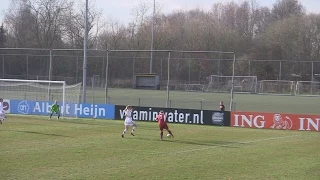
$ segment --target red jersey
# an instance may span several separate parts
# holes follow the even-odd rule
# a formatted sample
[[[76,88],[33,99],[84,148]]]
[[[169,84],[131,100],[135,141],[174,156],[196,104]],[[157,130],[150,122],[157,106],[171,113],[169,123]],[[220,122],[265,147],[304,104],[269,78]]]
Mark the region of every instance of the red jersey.
[[[167,123],[165,121],[165,114],[161,113],[162,114],[157,115],[158,124],[161,131],[164,129],[168,129]]]
[[[165,119],[165,114],[162,113],[157,115],[158,124],[166,124]]]

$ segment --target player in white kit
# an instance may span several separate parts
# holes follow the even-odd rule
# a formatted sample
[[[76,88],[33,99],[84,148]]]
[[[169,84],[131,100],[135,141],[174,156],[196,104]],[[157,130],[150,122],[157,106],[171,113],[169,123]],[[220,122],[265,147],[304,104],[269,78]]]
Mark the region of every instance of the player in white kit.
[[[125,128],[121,136],[122,136],[123,139],[124,137],[124,135],[128,130],[130,126],[133,126],[131,133],[132,136],[134,136],[133,132],[135,131],[137,126],[136,127],[136,123],[133,121],[132,114],[132,110],[133,110],[131,106],[128,105],[124,110],[125,119],[124,124]]]
[[[4,109],[3,104],[3,100],[4,99],[0,98],[0,124],[2,124],[2,123],[6,118],[6,116],[3,107]]]

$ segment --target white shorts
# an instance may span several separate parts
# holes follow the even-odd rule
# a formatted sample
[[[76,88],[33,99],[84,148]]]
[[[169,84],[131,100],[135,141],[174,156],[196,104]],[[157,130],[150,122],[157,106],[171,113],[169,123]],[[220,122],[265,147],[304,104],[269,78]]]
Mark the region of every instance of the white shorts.
[[[124,125],[127,126],[136,126],[136,123],[131,119],[127,119],[124,121]]]
[[[5,113],[4,112],[0,112],[0,119],[5,119],[6,117]]]

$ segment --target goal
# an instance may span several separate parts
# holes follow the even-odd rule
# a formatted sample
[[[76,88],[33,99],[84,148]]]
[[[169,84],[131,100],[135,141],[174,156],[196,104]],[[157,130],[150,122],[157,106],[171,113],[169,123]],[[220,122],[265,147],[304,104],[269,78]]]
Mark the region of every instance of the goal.
[[[80,99],[81,83],[73,85],[66,85],[65,81],[55,81],[33,80],[9,79],[0,79],[0,96],[7,99],[14,100],[21,100],[40,101],[44,101],[51,102],[57,100],[61,106],[61,113],[62,117],[75,117],[76,113],[73,112],[65,113],[66,103],[73,104],[79,104]]]
[[[259,94],[267,94],[284,95],[294,95],[295,89],[295,83],[294,81],[280,80],[261,80],[260,83]]]
[[[207,90],[209,92],[230,92],[232,88],[232,76],[225,76],[211,75],[209,78],[209,82]],[[249,93],[254,93],[256,92],[257,82],[257,76],[234,76],[234,92]]]
[[[309,96],[319,96],[320,94],[320,82],[312,81],[297,81],[296,85],[296,89],[295,93],[296,95]]]
[[[184,87],[185,91],[199,91],[203,92],[204,91],[204,87],[206,87],[202,84],[184,84]]]

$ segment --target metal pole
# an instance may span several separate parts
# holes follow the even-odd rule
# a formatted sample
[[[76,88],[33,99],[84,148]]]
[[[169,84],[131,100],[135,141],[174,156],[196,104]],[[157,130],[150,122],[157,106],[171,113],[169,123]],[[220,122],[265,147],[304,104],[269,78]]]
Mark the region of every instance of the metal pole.
[[[50,48],[49,53],[49,57],[50,55],[49,60],[49,80],[50,82],[52,79],[52,51]],[[49,82],[48,89],[48,101],[50,101],[50,97],[51,93],[50,89],[51,83]]]
[[[82,102],[85,103],[86,101],[86,87],[87,83],[86,85],[87,69],[87,49],[88,33],[88,0],[86,0],[85,18],[85,25],[84,42],[84,52],[83,69],[83,85]]]
[[[188,82],[190,85],[191,77],[191,59],[189,59],[189,71],[188,75],[189,77],[188,78],[189,82]]]
[[[218,71],[217,75],[220,76],[221,74],[221,62],[220,57],[221,59],[221,53],[219,53],[218,62]],[[219,78],[219,80],[220,80],[220,79]]]
[[[167,87],[167,95],[166,108],[169,108],[169,103],[170,99],[169,92],[170,76],[170,59],[171,53],[169,50],[168,57],[168,72]]]
[[[49,57],[50,55],[49,60],[49,79],[47,80],[51,81],[52,79],[52,50],[49,50]],[[49,85],[50,87],[50,82]]]
[[[79,58],[77,55],[76,66],[76,83],[78,83],[78,78],[79,80],[78,75],[78,70],[79,72],[78,68],[79,62]]]
[[[102,60],[103,60],[102,65],[102,72],[100,76],[101,78],[102,76],[102,80],[103,82],[103,77],[105,74],[105,58],[103,55]],[[102,85],[102,84],[100,80],[99,87],[99,89]]]
[[[221,61],[219,56],[218,65],[218,76],[222,75],[221,74]]]
[[[232,75],[232,81],[231,96],[230,107],[230,111],[233,111],[233,107],[234,97],[234,83],[235,69],[235,63],[236,59],[235,54],[234,52],[233,66]]]
[[[105,76],[106,81],[105,86],[105,103],[108,104],[109,103],[108,100],[108,73],[109,59],[109,51],[107,51],[106,67],[106,73],[105,71],[106,75],[105,73],[106,78]]]
[[[249,69],[248,67],[249,71],[249,76],[251,76],[251,61],[249,59],[248,64],[249,62],[248,66],[249,64]]]
[[[282,78],[282,61],[280,61],[279,66],[279,80],[283,79]]]
[[[161,79],[163,79],[163,59],[161,57],[161,67],[160,71]]]
[[[152,25],[152,32],[151,47],[151,52],[150,67],[150,74],[152,73],[153,63],[153,58],[154,42],[154,28],[155,12],[155,0],[154,1],[153,10]]]
[[[311,80],[313,83],[314,79],[314,62],[312,62],[311,75]]]
[[[4,79],[5,77],[5,58],[3,54],[2,57],[2,61],[3,59],[2,64],[3,62],[2,71],[2,75]]]
[[[132,72],[132,77],[134,77],[135,71],[135,56],[133,59],[133,65],[132,69],[133,67]]]
[[[27,56],[26,63],[26,69],[27,67],[26,72],[26,79],[28,79],[28,74],[29,74],[28,70],[28,66],[29,62],[28,59],[29,59],[27,54],[26,58]]]
[[[91,84],[92,88],[91,86],[92,90],[92,103],[94,107],[94,80],[95,82],[94,78],[95,80],[94,76],[95,77],[94,75],[91,79]]]
[[[311,75],[311,82],[312,80],[311,85],[311,93],[313,96],[313,88],[314,74],[314,62],[312,62]]]

